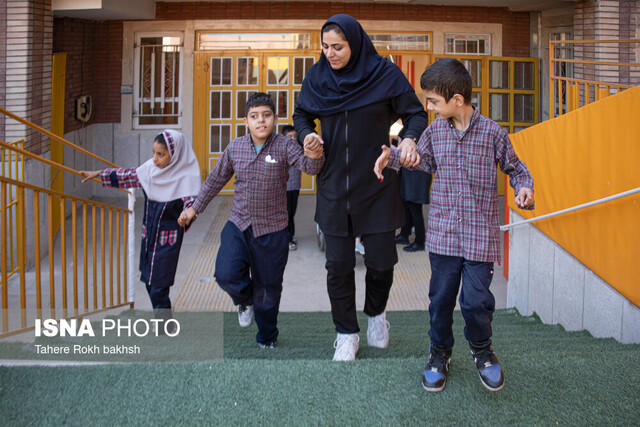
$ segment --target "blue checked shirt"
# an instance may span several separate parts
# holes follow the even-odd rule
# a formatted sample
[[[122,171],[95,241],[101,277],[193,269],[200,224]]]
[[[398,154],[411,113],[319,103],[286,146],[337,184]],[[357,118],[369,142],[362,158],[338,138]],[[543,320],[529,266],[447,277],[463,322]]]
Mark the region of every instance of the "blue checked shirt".
[[[415,169],[435,174],[431,195],[426,246],[428,251],[436,254],[462,257],[471,261],[486,262],[500,261],[499,219],[496,168],[496,164],[510,179],[510,183],[517,194],[522,187],[533,188],[533,179],[525,163],[520,160],[515,153],[508,136],[500,125],[481,115],[475,108],[468,130],[459,135],[449,120],[436,119],[422,134],[416,146],[423,160]],[[400,151],[393,149],[387,166],[396,170],[400,169],[399,157]]]
[[[324,156],[319,159],[311,159],[305,156],[303,148],[294,140],[280,134],[272,134],[267,140],[259,154],[257,155],[249,134],[231,141],[206,179],[192,207],[198,213],[202,212],[210,202],[235,173],[234,198],[229,220],[235,224],[242,232],[251,226],[255,237],[282,230],[287,227],[286,192],[290,166],[292,166],[310,175],[318,174],[324,163]]]

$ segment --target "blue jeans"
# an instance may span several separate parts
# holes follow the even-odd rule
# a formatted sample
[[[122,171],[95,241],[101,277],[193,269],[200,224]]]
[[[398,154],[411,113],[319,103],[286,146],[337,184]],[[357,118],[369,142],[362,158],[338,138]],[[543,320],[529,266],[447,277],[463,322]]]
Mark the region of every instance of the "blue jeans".
[[[276,341],[278,334],[277,319],[282,290],[283,275],[288,258],[288,234],[286,229],[258,237],[254,237],[251,226],[243,232],[238,229],[236,225],[228,220],[221,233],[221,244],[218,252],[215,268],[215,277],[220,287],[229,294],[235,305],[253,305],[258,332],[256,339],[260,344],[270,344]]]
[[[429,292],[430,303],[429,310],[431,327],[429,334],[432,343],[439,347],[452,348],[454,344],[454,339],[452,330],[453,314],[461,279],[460,305],[462,314],[465,321],[464,336],[470,342],[485,342],[492,337],[491,321],[495,307],[495,298],[489,289],[493,276],[493,262],[474,262],[461,257],[439,255],[431,252],[429,256],[432,273]]]

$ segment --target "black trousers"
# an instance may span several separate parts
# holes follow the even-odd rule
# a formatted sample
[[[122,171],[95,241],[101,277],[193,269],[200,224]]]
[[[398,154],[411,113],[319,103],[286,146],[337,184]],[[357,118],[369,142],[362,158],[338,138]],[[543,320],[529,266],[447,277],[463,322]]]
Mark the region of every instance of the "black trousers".
[[[347,237],[341,237],[325,235],[326,247],[327,290],[330,299],[333,319],[337,333],[356,333],[360,331],[356,315],[356,302],[355,269],[356,262],[355,247],[355,236],[351,234]],[[368,234],[362,235],[362,242],[365,248],[364,260],[366,268],[365,282],[366,286],[364,312],[369,316],[375,316],[381,314],[385,310],[393,280],[393,269],[398,260],[394,238],[395,231],[383,232],[385,233]]]
[[[404,205],[406,220],[406,224],[401,229],[401,234],[408,238],[411,234],[412,227],[415,227],[415,238],[414,242],[420,245],[424,246],[426,233],[423,215],[422,204],[406,201],[404,201]]]
[[[295,235],[295,227],[294,218],[296,213],[298,201],[300,190],[291,190],[291,191],[287,191],[286,196],[287,203],[288,221],[287,231],[288,233],[289,242],[292,242]]]

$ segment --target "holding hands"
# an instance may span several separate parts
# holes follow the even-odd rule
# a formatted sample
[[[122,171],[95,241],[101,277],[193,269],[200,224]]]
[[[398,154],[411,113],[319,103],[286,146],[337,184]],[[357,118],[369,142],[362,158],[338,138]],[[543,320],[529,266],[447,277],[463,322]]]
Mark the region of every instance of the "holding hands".
[[[317,159],[322,158],[323,152],[323,146],[324,142],[318,134],[314,133],[310,133],[305,137],[303,142],[304,152],[305,156],[313,159]]]
[[[195,210],[191,207],[190,207],[181,212],[181,213],[177,221],[180,226],[186,226],[188,225],[198,216]]]

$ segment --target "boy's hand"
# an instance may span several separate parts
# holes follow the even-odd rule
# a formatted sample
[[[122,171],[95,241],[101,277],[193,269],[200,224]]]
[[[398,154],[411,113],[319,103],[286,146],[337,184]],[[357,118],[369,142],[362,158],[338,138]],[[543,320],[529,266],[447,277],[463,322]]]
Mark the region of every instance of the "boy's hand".
[[[421,157],[416,148],[416,142],[410,138],[406,138],[398,145],[398,149],[401,150],[400,158],[400,162],[401,166],[408,168],[414,167],[418,165],[421,161]]]
[[[315,133],[311,133],[306,136],[303,143],[304,151],[304,155],[312,159],[317,159],[322,158],[323,152],[323,146],[324,142],[320,136]]]
[[[514,200],[516,204],[519,208],[523,209],[534,204],[534,197],[533,190],[529,188],[522,187],[519,191]]]
[[[82,181],[83,183],[87,181],[97,177],[100,176],[101,171],[99,170],[95,171],[79,171],[80,175],[81,174],[85,177]]]
[[[177,221],[180,226],[185,226],[190,224],[197,216],[197,214],[195,210],[191,207],[190,207],[183,211],[182,211]]]
[[[387,165],[390,155],[390,149],[386,145],[382,145],[382,152],[376,161],[374,168],[374,172],[379,180],[383,183],[384,177],[382,172]]]

